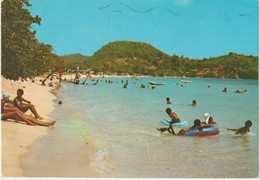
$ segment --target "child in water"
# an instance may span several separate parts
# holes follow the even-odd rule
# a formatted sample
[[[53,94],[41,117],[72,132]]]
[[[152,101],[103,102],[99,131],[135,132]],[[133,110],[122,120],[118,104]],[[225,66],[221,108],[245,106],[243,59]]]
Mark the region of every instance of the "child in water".
[[[181,122],[181,121],[175,112],[174,111],[173,113],[171,108],[167,108],[166,111],[166,112],[170,117],[172,121],[168,123],[171,123],[169,124],[177,123]]]
[[[239,134],[243,135],[247,133],[248,132],[250,132],[250,128],[252,125],[252,124],[251,120],[247,120],[245,123],[245,126],[242,127],[238,129],[227,128],[227,130],[236,131],[236,133],[234,134]]]

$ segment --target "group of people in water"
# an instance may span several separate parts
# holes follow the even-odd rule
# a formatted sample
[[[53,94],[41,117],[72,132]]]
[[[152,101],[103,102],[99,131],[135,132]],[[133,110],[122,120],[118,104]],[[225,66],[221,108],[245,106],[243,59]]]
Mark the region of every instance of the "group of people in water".
[[[168,96],[166,99],[167,104],[173,104]],[[195,100],[193,100],[191,105],[194,106],[196,106],[197,105],[197,101]]]
[[[56,121],[47,122],[43,121],[44,118],[39,115],[34,105],[28,100],[22,97],[24,93],[23,89],[18,89],[17,92],[17,97],[15,97],[13,101],[9,100],[10,96],[9,92],[4,92],[1,101],[1,120],[14,119],[12,120],[19,121],[23,121],[30,125],[35,126],[35,125],[50,126],[54,125]],[[30,110],[34,116],[25,114],[28,110]]]
[[[236,90],[235,93],[247,93],[247,90],[239,91],[241,90]],[[221,91],[223,92],[227,92],[227,88],[226,87]]]
[[[175,135],[183,135],[188,132],[194,130],[198,129],[196,130],[202,131],[204,127],[205,128],[208,128],[213,126],[217,124],[213,119],[213,117],[208,114],[210,113],[206,113],[205,112],[204,117],[205,122],[201,122],[201,120],[200,119],[196,119],[194,120],[194,124],[192,127],[188,128],[183,128],[177,133],[175,132],[173,128],[173,124],[182,122],[175,112],[173,112],[171,108],[167,108],[166,111],[166,112],[171,119],[171,121],[168,121],[169,125],[169,127],[157,128],[158,131],[163,132],[168,131],[170,134]],[[245,126],[235,129],[231,128],[227,128],[227,130],[236,131],[236,134],[244,135],[245,134],[248,132],[250,132],[250,128],[252,125],[252,124],[251,120],[247,120],[245,123]],[[167,97],[166,100],[167,100],[167,104],[172,104],[169,97]],[[195,101],[194,99],[193,101]]]

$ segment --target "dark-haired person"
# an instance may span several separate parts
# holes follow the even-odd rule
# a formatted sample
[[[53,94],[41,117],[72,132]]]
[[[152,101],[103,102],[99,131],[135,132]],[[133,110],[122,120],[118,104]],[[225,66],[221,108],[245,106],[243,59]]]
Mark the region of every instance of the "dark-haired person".
[[[28,110],[30,109],[30,111],[34,114],[35,118],[40,119],[45,119],[39,115],[35,108],[33,104],[31,104],[31,102],[27,100],[22,97],[24,93],[25,92],[21,89],[18,89],[17,92],[17,97],[14,98],[14,106],[18,108],[18,109],[24,113]],[[27,102],[25,103],[22,102]]]
[[[197,104],[196,100],[193,100],[192,102],[192,106],[196,106]]]
[[[211,115],[208,120],[208,123],[206,122],[202,122],[203,124],[217,124],[214,120],[213,122],[213,117]]]
[[[176,134],[172,127],[172,124],[170,124],[169,128],[161,128],[156,130],[163,132],[167,130],[168,130],[168,132],[173,134],[174,135],[183,135],[188,132],[194,130],[199,129],[197,130],[202,131],[203,128],[211,127],[211,125],[203,126],[201,126],[201,122],[200,119],[195,119],[194,121],[194,125],[188,129],[182,128],[184,129],[182,129]]]
[[[168,122],[172,124],[181,122],[181,121],[175,112],[174,111],[173,113],[171,108],[167,108],[166,111],[166,113],[170,116],[171,120],[172,121]]]
[[[168,97],[166,98],[167,104],[173,104],[170,100],[170,98]]]
[[[227,128],[227,130],[236,131],[235,135],[236,134],[240,134],[243,135],[247,133],[248,132],[250,132],[250,128],[252,125],[252,124],[251,120],[247,120],[245,123],[245,126],[242,127],[237,129]]]
[[[56,122],[57,121],[47,122],[46,122],[38,120],[35,118],[25,114],[18,109],[19,108],[13,107],[5,107],[5,103],[9,101],[9,97],[10,97],[9,93],[5,92],[4,94],[3,92],[3,99],[1,99],[1,120],[13,119],[17,121],[24,121],[28,124],[33,126],[38,125],[47,126],[51,126],[55,124]]]

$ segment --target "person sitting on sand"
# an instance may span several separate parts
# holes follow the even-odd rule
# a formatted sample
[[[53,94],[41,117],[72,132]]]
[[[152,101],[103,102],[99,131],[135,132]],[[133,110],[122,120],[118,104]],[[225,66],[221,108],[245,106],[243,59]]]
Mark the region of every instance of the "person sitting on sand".
[[[3,99],[1,99],[1,120],[13,119],[17,121],[24,121],[28,124],[33,126],[37,125],[48,126],[54,125],[56,122],[57,121],[48,122],[40,121],[33,117],[25,114],[18,109],[19,108],[13,107],[5,107],[5,103],[9,101],[9,97],[10,97],[9,93],[5,92],[4,94],[3,92]]]
[[[173,113],[171,108],[167,108],[166,111],[166,113],[170,116],[171,120],[171,122],[169,122],[170,124],[177,123],[181,122],[181,121],[175,112],[174,111]]]
[[[22,97],[24,93],[24,92],[22,89],[18,89],[17,92],[17,97],[14,98],[14,106],[18,108],[18,109],[24,113],[29,109],[30,109],[30,111],[34,114],[35,118],[41,119],[45,119],[41,117],[37,112],[33,104],[31,104],[31,102],[27,100]],[[26,104],[22,103],[25,102],[26,102]]]
[[[200,119],[196,119],[195,121],[194,119],[194,125],[188,129],[182,128],[184,129],[182,129],[176,134],[172,126],[172,124],[169,124],[171,125],[167,128],[157,128],[157,130],[163,132],[167,130],[167,131],[173,135],[183,135],[188,132],[194,130],[199,129],[197,130],[202,131],[203,128],[211,127],[213,125],[201,126],[201,122]]]
[[[223,92],[227,92],[227,88],[226,87],[221,91]]]
[[[167,104],[173,104],[170,100],[170,98],[168,97],[166,98]]]
[[[236,131],[236,133],[234,134],[239,134],[243,135],[247,133],[248,132],[250,132],[250,128],[252,125],[252,124],[251,120],[247,120],[245,123],[245,126],[242,127],[238,129],[227,128],[227,130]]]
[[[197,104],[196,100],[193,100],[192,102],[192,106],[196,106]]]

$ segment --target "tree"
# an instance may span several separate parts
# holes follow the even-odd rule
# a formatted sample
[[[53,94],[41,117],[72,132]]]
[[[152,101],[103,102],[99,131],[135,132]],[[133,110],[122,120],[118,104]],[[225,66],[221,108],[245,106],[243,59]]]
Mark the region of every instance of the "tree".
[[[40,25],[41,18],[38,15],[34,16],[31,15],[29,10],[25,8],[31,6],[28,0],[4,0],[2,3],[1,11],[2,19],[2,40],[1,38],[2,46],[2,75],[7,78],[16,80],[20,77],[24,78],[31,77],[38,75],[42,73],[46,70],[47,60],[51,53],[52,47],[39,42],[35,37],[36,31],[31,31],[31,25],[35,23],[36,24]]]

